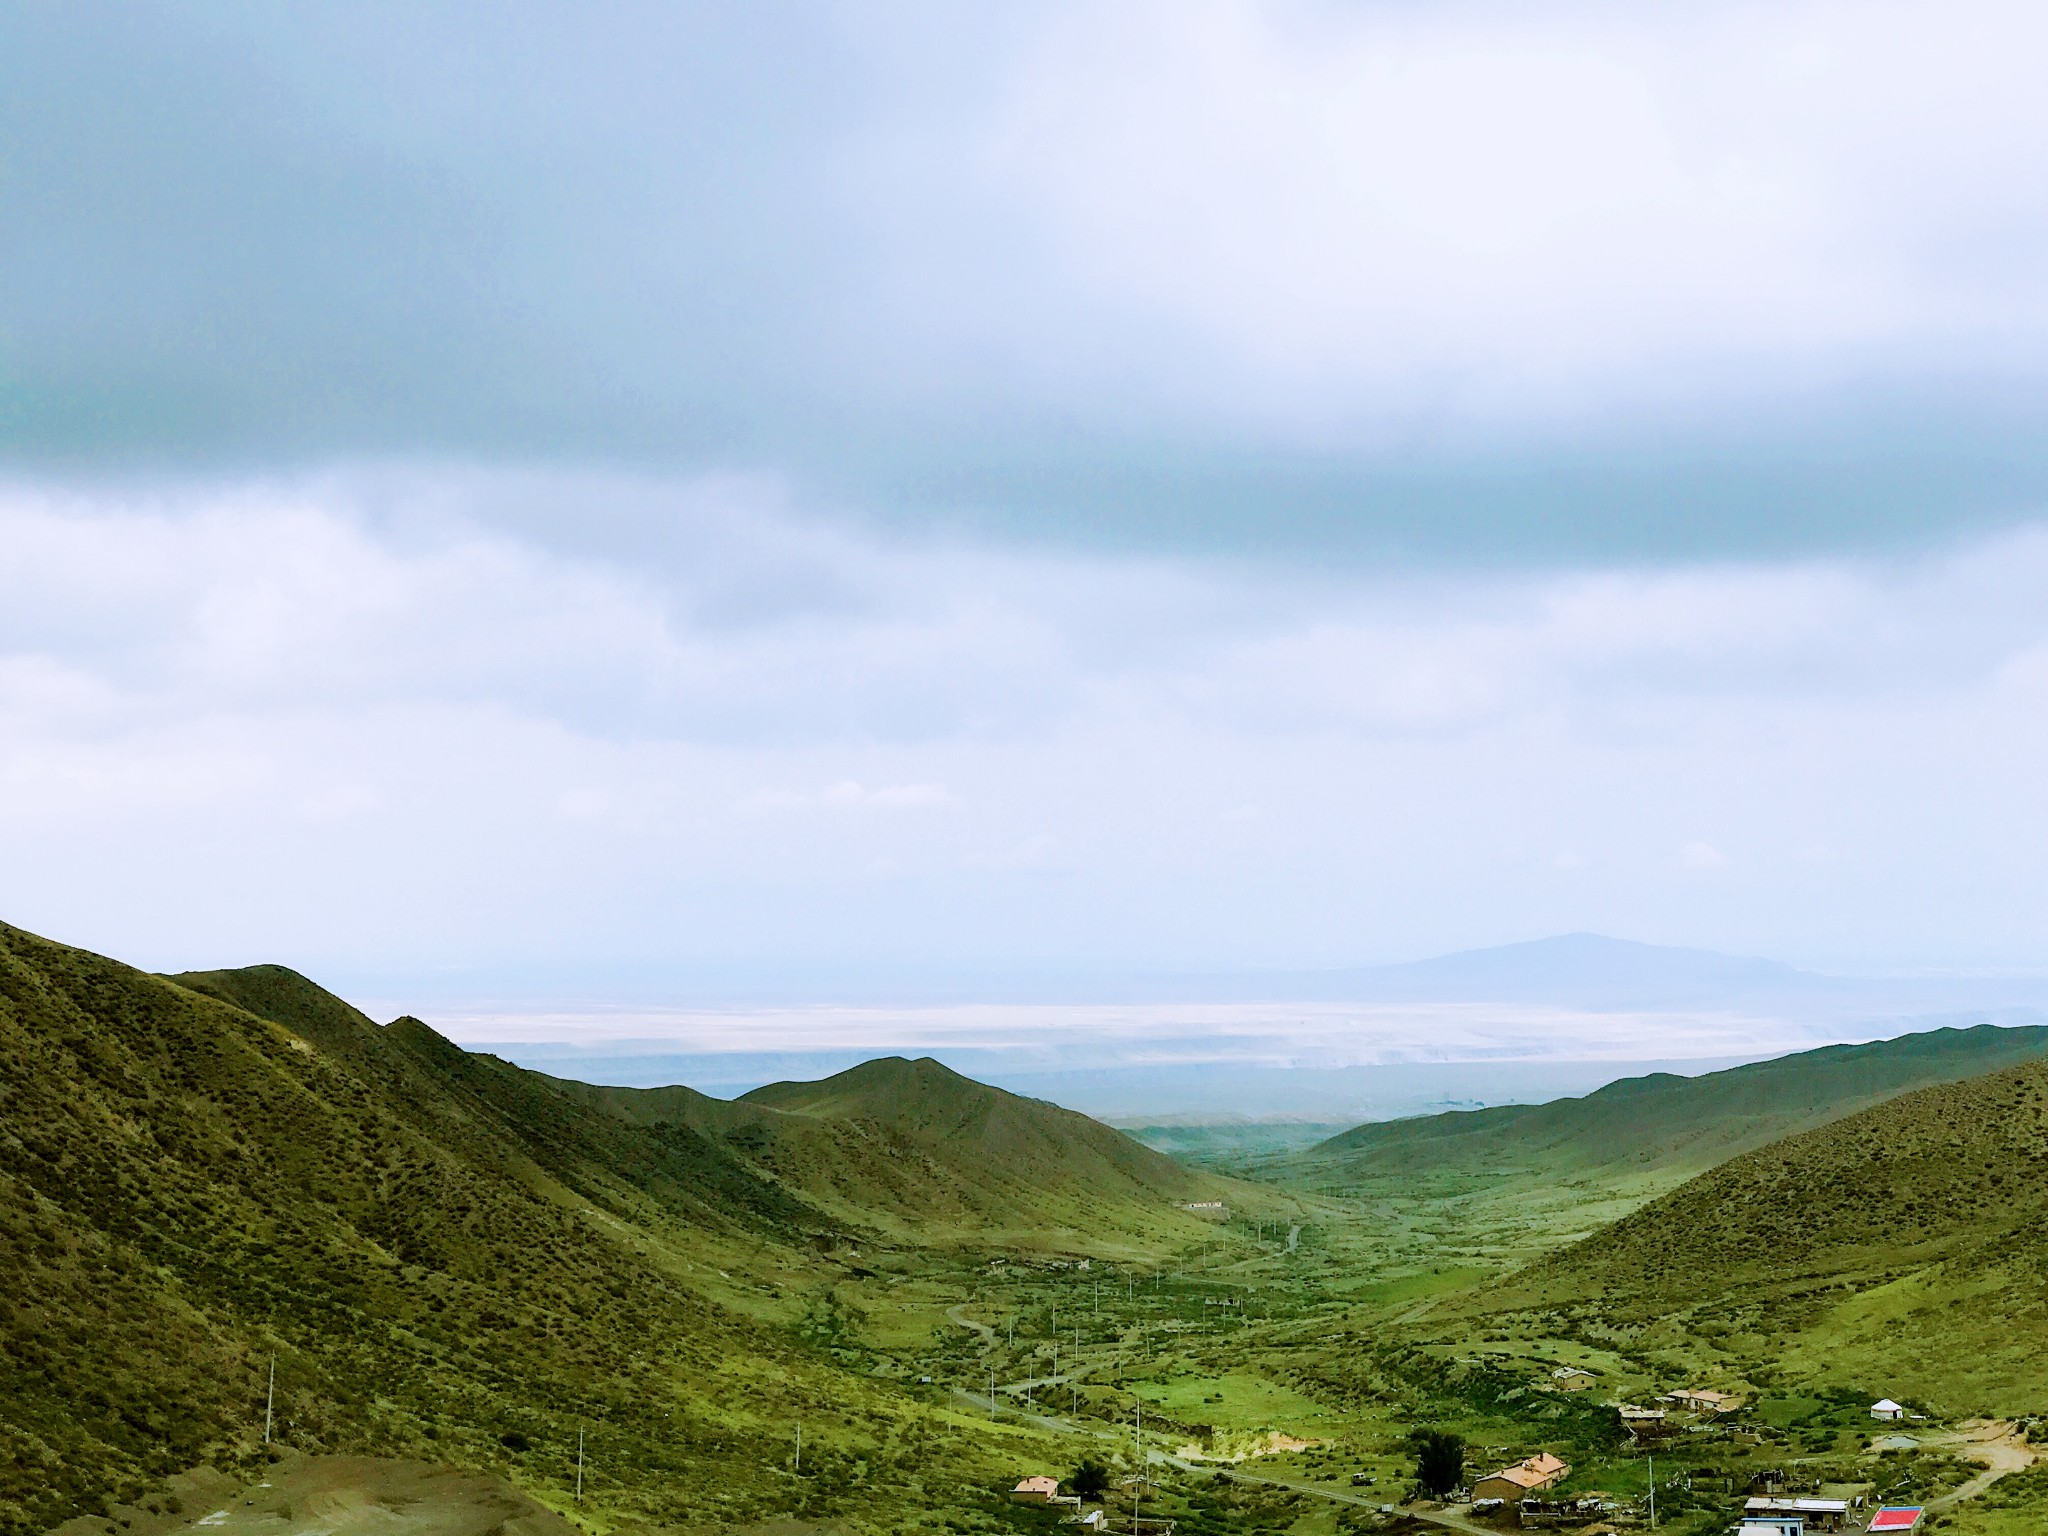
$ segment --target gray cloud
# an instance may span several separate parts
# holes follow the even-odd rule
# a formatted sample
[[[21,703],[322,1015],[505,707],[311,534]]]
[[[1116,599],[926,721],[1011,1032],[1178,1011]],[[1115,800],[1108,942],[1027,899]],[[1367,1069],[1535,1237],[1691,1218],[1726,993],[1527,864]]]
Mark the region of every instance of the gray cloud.
[[[1596,7],[1319,10],[1023,7],[994,22],[932,8],[417,6],[14,7],[0,23],[0,428],[14,464],[64,472],[266,467],[398,455],[770,475],[858,516],[1115,547],[1512,564],[1797,554],[1940,538],[2014,522],[2047,498],[2041,224],[2010,212],[2036,203],[2048,119],[2022,70],[2025,9],[1713,8],[1661,20]],[[738,606],[820,600],[784,579]],[[596,535],[570,518],[550,533],[567,546]]]

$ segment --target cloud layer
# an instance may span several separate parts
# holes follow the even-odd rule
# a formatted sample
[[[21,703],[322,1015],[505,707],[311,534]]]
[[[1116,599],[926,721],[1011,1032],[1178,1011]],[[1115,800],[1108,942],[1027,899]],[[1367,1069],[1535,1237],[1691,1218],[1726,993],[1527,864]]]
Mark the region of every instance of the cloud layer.
[[[2048,369],[2048,114],[2029,68],[2048,23],[2018,3],[1561,6],[1217,3],[1092,8],[615,7],[570,21],[546,5],[22,8],[1,21],[0,422],[24,463],[214,466],[405,453],[637,466],[665,476],[766,472],[873,517],[1138,548],[1268,548],[1501,563],[1828,552],[2010,525],[2048,495],[2039,386]]]
[[[633,481],[446,471],[362,473],[113,495],[17,484],[0,505],[0,893],[11,919],[163,965],[282,957],[362,976],[450,968],[487,991],[523,974],[566,989],[752,965],[797,976],[1344,965],[1577,928],[1859,965],[2031,964],[2048,903],[2037,774],[2048,718],[2048,531],[2020,531],[1913,558],[1420,578],[1037,551],[854,531],[759,483]],[[666,530],[632,558],[521,531],[624,503]]]

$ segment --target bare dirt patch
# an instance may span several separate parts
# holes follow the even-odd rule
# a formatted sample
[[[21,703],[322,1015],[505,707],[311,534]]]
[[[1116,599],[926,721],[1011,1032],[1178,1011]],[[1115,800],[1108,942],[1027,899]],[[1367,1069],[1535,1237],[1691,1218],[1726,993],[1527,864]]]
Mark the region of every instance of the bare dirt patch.
[[[577,1536],[574,1526],[498,1477],[410,1461],[357,1457],[292,1457],[276,1463],[259,1483],[243,1488],[207,1468],[171,1481],[177,1503],[156,1499],[162,1508],[143,1524],[123,1510],[112,1520],[81,1517],[58,1527],[50,1536],[295,1536],[317,1532],[322,1536]]]

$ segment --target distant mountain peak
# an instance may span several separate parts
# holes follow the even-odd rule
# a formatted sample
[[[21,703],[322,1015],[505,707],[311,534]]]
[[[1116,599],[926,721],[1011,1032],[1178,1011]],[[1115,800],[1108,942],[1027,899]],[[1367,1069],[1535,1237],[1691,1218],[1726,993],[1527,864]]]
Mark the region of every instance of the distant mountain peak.
[[[1348,993],[1364,998],[1396,1000],[1523,1002],[1594,1008],[1713,1004],[1766,991],[1804,990],[1831,985],[1831,980],[1773,960],[1735,956],[1702,949],[1654,944],[1578,931],[1396,964],[1339,972]]]
[[[1704,948],[1659,944],[1581,930],[1461,951],[1379,969],[1406,970],[1415,968],[1488,964],[1510,965],[1535,961],[1640,967],[1649,965],[1765,972],[1786,975],[1805,974],[1782,962],[1756,957],[1736,956]]]

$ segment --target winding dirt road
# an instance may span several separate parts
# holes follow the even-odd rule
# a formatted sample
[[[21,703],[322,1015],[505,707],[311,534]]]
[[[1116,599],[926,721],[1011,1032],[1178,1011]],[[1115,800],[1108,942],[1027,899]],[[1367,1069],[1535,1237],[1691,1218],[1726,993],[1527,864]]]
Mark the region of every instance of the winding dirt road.
[[[964,1304],[959,1304],[947,1309],[945,1316],[958,1326],[978,1333],[991,1345],[995,1343],[997,1337],[996,1330],[990,1325],[969,1318],[964,1315]]]
[[[1965,1424],[1952,1436],[1929,1437],[1924,1443],[1953,1451],[1956,1455],[1983,1463],[1985,1470],[1951,1492],[1929,1502],[1929,1510],[1941,1510],[1981,1494],[2001,1478],[2034,1465],[2041,1452],[2026,1441],[2020,1427],[2008,1421],[1993,1421],[1977,1425]]]

